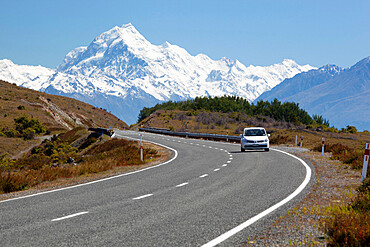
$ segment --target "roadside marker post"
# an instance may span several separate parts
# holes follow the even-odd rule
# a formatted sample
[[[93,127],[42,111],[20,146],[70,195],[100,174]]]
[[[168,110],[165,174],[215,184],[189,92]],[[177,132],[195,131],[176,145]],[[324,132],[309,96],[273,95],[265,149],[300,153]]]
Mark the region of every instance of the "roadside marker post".
[[[324,157],[325,143],[325,138],[322,138],[322,156]]]
[[[362,174],[361,179],[361,183],[366,178],[368,165],[369,160],[370,144],[370,143],[366,143],[365,149],[365,153],[364,158]]]
[[[303,136],[301,136],[300,148],[301,147],[302,149],[303,143]]]
[[[143,160],[143,147],[142,138],[142,134],[140,134],[140,156],[142,162]]]
[[[295,145],[296,146],[298,146],[298,138],[296,134]]]
[[[228,142],[228,136],[229,134],[227,129],[227,137],[226,142]]]

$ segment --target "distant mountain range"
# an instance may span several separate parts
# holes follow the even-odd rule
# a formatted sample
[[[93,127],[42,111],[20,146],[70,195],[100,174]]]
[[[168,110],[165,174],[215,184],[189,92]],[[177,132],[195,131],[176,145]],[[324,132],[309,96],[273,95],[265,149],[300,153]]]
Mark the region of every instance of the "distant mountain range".
[[[367,57],[346,70],[334,65],[327,65],[318,69],[298,74],[292,78],[285,80],[271,90],[260,95],[255,101],[264,100],[270,101],[276,98],[281,101],[298,102],[309,114],[318,114],[329,120],[332,125],[341,128],[351,124],[361,130],[370,130],[370,57]]]
[[[152,44],[143,37],[130,23],[121,27],[115,27],[94,39],[88,47],[78,47],[67,54],[63,62],[55,69],[50,69],[38,66],[17,65],[6,59],[0,61],[0,79],[25,87],[53,94],[71,97],[108,110],[129,124],[136,122],[139,111],[145,106],[150,107],[157,103],[170,100],[176,101],[201,96],[211,96],[234,95],[241,96],[251,101],[257,98],[262,93],[271,89],[286,79],[300,73],[309,71],[316,68],[309,65],[301,66],[291,60],[285,60],[280,63],[265,67],[252,65],[247,67],[238,61],[225,58],[216,61],[203,54],[192,56],[184,49],[166,42],[158,46]]]

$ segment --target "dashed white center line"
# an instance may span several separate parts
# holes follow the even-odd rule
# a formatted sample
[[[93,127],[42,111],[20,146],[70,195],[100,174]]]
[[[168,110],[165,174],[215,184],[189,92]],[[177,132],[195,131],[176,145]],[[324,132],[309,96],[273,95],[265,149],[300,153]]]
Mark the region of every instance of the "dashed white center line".
[[[177,187],[181,187],[189,184],[190,183],[186,182],[178,185],[175,186]]]
[[[220,149],[222,151],[225,149]]]
[[[193,143],[189,143],[192,145],[193,145]]]
[[[221,165],[224,167],[225,167],[228,165],[226,164]]]
[[[220,170],[220,169],[221,168],[217,168],[213,170],[216,172]]]
[[[50,221],[58,221],[74,217],[81,215],[86,214],[89,212],[87,211],[83,212],[81,212],[73,214],[59,218],[53,219]]]
[[[230,159],[228,162],[227,160],[227,163],[231,163]]]
[[[210,149],[214,148],[210,146],[209,146]]]
[[[208,175],[208,174],[204,174],[199,177],[202,178],[209,176]]]
[[[145,194],[147,195],[140,196],[132,199],[134,200],[138,200],[148,197],[152,196],[154,194]]]
[[[233,160],[232,156],[231,158],[230,156],[229,160]]]

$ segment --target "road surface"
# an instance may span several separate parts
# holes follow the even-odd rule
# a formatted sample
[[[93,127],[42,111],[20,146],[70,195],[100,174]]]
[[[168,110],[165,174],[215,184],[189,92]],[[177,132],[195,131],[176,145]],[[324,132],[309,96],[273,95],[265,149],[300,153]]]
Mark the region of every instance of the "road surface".
[[[170,162],[139,172],[84,185],[19,199],[0,202],[0,236],[1,246],[203,246],[238,246],[252,234],[256,234],[280,215],[284,213],[298,201],[303,188],[303,193],[308,190],[306,186],[310,179],[310,169],[298,159],[275,150],[269,152],[255,151],[240,152],[240,146],[226,143],[188,139],[143,133],[145,140],[165,145],[173,150],[173,156]],[[116,131],[116,137],[139,138],[139,133],[128,131]]]

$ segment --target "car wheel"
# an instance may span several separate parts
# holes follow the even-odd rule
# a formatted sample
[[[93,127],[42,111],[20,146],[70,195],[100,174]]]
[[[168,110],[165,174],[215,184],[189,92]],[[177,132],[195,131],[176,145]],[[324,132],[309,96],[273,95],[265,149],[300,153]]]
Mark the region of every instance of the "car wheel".
[[[269,148],[266,148],[265,151],[268,152],[269,152]]]
[[[241,152],[245,152],[245,149],[241,148]]]

